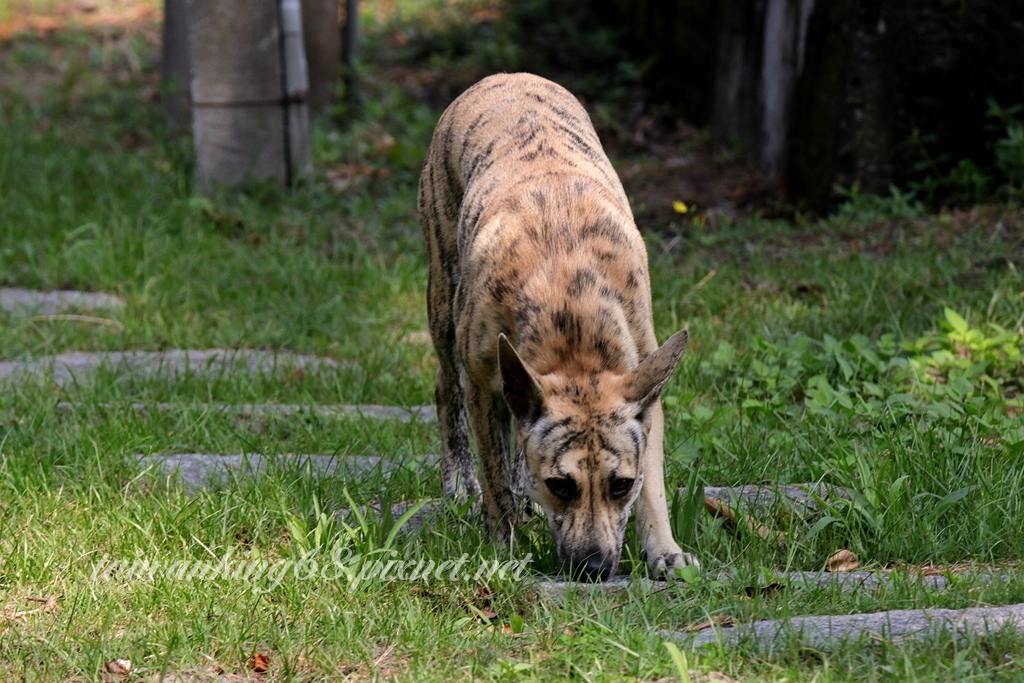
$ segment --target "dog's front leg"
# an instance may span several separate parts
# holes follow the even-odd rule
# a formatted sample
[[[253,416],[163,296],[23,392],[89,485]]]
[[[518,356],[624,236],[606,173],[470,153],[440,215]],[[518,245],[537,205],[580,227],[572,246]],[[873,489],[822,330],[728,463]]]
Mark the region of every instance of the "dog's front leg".
[[[515,498],[512,492],[509,464],[509,453],[511,418],[507,405],[501,396],[496,396],[489,391],[467,385],[467,405],[477,445],[479,473],[485,518],[499,546],[506,546],[510,543],[512,526],[515,522]]]
[[[660,400],[650,407],[651,424],[644,464],[644,480],[637,503],[636,522],[637,530],[650,574],[656,576],[673,568],[700,564],[693,555],[683,552],[673,537],[669,518],[664,479],[664,457],[663,442],[664,420]]]

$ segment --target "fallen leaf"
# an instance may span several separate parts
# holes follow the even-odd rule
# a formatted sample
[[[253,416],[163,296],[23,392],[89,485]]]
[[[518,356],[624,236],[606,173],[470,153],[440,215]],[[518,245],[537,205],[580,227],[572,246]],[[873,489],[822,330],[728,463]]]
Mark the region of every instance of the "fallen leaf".
[[[29,601],[45,603],[43,606],[31,609],[16,611],[4,612],[0,612],[0,616],[13,620],[39,613],[52,611],[57,608],[57,596],[52,596],[40,597],[30,596],[24,599]]]
[[[341,164],[328,170],[326,176],[332,187],[336,192],[342,192],[348,189],[355,182],[361,181],[373,177],[377,172],[373,167],[361,164]]]
[[[691,671],[689,673],[692,683],[739,683],[738,681],[721,672],[715,671],[705,672]]]
[[[375,670],[379,668],[383,662],[387,660],[392,657],[392,654],[395,648],[395,643],[391,643],[384,651],[374,662],[371,668]]]
[[[252,655],[247,663],[249,668],[258,673],[264,673],[268,671],[270,661],[268,656],[262,653],[257,652]]]
[[[826,563],[825,570],[829,572],[844,572],[851,571],[860,565],[854,553],[845,549],[841,549],[834,552],[829,558]]]
[[[4,40],[23,32],[32,32],[44,34],[72,25],[77,29],[97,27],[121,27],[139,23],[152,17],[157,7],[140,3],[138,7],[132,8],[122,11],[87,11],[80,8],[80,13],[68,12],[67,17],[39,16],[13,16],[9,20],[0,22],[0,40]]]
[[[498,616],[498,614],[492,610],[488,608],[481,608],[480,611],[481,615],[490,620],[496,619]]]
[[[720,500],[715,498],[705,497],[704,502],[705,508],[707,512],[716,517],[721,517],[731,522],[736,522],[736,514],[734,510]]]
[[[734,626],[738,623],[734,617],[726,615],[714,615],[711,619],[688,626],[684,629],[688,632],[695,632],[704,630],[716,626],[725,628]]]
[[[401,340],[403,344],[418,346],[428,346],[432,344],[431,337],[429,331],[422,330],[410,332],[403,336]]]
[[[713,671],[707,672],[702,672],[694,670],[688,670],[687,674],[692,683],[740,683],[722,672]],[[678,677],[669,677],[655,680],[651,683],[675,683],[679,680]]]
[[[502,18],[502,13],[499,9],[493,8],[484,8],[471,13],[470,18],[473,23],[480,23],[496,21]]]
[[[126,675],[130,673],[132,666],[131,660],[125,659],[114,659],[106,662],[104,666],[107,672],[114,674]]]
[[[786,545],[786,533],[775,531],[759,523],[756,519],[749,515],[742,515],[719,499],[705,497],[704,501],[706,511],[714,517],[719,517],[743,532],[751,532],[783,549]]]

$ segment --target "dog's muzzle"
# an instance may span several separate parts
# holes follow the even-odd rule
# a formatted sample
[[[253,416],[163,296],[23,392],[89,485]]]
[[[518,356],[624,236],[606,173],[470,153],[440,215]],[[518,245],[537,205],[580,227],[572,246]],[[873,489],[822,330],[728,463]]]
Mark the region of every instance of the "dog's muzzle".
[[[613,575],[618,564],[618,557],[612,557],[598,549],[593,549],[588,552],[581,553],[563,563],[565,571],[572,579],[593,582],[607,580]]]

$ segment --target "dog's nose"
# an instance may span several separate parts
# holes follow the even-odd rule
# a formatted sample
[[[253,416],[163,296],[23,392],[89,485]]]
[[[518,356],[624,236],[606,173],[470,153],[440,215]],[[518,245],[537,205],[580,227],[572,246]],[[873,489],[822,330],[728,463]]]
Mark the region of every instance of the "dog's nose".
[[[595,552],[580,560],[570,562],[567,568],[569,573],[574,579],[594,582],[607,580],[613,572],[614,564],[607,562],[604,557],[600,552]]]
[[[588,580],[593,581],[603,581],[610,577],[611,572],[611,568],[600,555],[593,555],[586,560],[584,569],[584,573]]]

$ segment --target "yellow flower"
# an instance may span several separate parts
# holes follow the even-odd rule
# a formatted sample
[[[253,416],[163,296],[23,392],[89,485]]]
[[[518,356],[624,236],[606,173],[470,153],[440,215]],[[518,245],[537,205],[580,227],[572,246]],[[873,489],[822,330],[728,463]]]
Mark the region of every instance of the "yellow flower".
[[[681,201],[673,201],[673,208],[676,213],[682,214],[686,214],[689,210],[689,206],[685,202]]]

